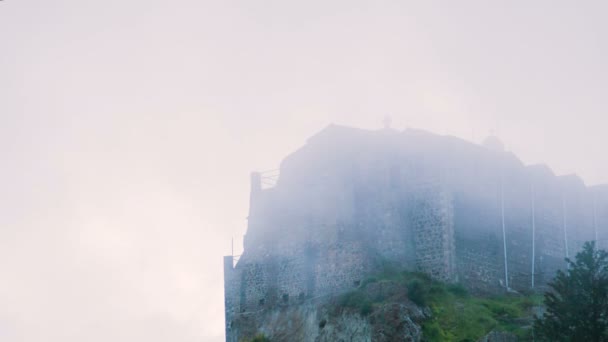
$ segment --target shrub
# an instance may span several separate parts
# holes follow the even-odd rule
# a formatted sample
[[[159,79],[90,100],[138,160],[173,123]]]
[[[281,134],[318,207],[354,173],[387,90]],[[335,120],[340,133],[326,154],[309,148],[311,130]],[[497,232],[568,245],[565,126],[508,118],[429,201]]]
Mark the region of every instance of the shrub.
[[[424,306],[427,304],[428,294],[428,289],[424,285],[422,281],[415,279],[410,282],[407,287],[408,291],[408,296],[410,300],[419,306]]]
[[[361,316],[365,316],[369,315],[372,311],[373,309],[372,307],[372,303],[368,301],[364,301],[366,302],[361,303],[360,308],[359,307]]]
[[[263,334],[259,334],[255,336],[250,342],[271,342],[271,340],[264,335]]]
[[[372,303],[363,292],[359,291],[354,291],[341,296],[339,303],[340,307],[345,308],[349,308],[358,310],[361,315],[365,316],[372,312]]]
[[[459,297],[467,297],[468,295],[468,290],[461,284],[450,284],[452,285],[448,285],[447,290],[451,293]]]
[[[538,339],[542,341],[583,341],[596,342],[608,340],[608,289],[608,252],[597,248],[594,242],[586,242],[582,250],[576,255],[574,260],[566,259],[569,267],[565,270],[560,270],[552,281],[548,284],[551,290],[545,293],[544,298],[546,311],[542,317],[536,319],[534,326]]]

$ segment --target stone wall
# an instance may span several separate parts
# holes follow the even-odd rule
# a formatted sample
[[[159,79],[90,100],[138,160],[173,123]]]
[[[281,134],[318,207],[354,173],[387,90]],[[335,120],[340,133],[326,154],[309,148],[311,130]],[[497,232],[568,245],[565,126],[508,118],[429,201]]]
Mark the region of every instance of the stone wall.
[[[416,269],[442,281],[451,282],[457,279],[455,271],[455,256],[453,206],[453,200],[450,192],[433,187],[424,187],[413,194],[409,210],[416,256],[415,261]]]
[[[608,248],[608,186],[598,186],[591,189],[592,191],[592,201],[594,221],[595,225],[594,234],[596,234],[599,246],[607,250]]]
[[[455,196],[454,203],[454,220],[455,228],[456,264],[458,280],[472,290],[482,292],[490,292],[497,291],[504,282],[504,267],[502,235],[500,223],[500,210],[496,197],[489,201],[485,198],[480,198],[468,194],[460,193]]]
[[[230,324],[238,317],[254,314],[269,307],[299,303],[315,298],[343,293],[358,287],[363,280],[372,273],[372,263],[373,257],[369,253],[369,248],[359,241],[348,241],[333,245],[328,245],[321,249],[310,245],[290,255],[269,255],[255,260],[255,262],[241,261],[232,269],[231,257],[226,257],[225,274],[226,335],[235,337],[234,328]]]
[[[239,294],[240,286],[240,278],[234,268],[233,264],[234,260],[233,256],[224,256],[224,282],[225,316],[225,333],[227,342],[238,342],[237,338],[237,334],[234,330],[238,328],[234,324],[235,317],[240,311],[240,298]]]

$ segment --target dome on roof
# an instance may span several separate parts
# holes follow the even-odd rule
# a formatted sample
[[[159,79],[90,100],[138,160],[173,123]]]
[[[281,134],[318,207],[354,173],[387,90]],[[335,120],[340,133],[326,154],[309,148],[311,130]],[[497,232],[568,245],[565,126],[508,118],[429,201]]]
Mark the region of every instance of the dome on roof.
[[[501,140],[497,137],[493,135],[490,135],[490,136],[486,138],[482,144],[485,147],[491,150],[496,151],[504,151],[505,147]]]

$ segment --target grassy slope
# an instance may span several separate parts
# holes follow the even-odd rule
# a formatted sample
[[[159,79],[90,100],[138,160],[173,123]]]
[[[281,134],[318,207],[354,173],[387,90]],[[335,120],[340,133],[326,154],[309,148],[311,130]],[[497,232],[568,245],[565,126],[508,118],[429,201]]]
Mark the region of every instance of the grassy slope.
[[[509,295],[492,297],[480,297],[469,295],[463,287],[458,285],[449,285],[434,281],[424,274],[405,272],[393,272],[389,270],[377,276],[364,281],[359,289],[343,296],[339,302],[340,306],[359,310],[362,315],[370,314],[375,307],[394,300],[400,296],[389,298],[371,298],[366,291],[366,287],[378,282],[389,282],[402,289],[404,295],[420,306],[428,306],[433,313],[432,318],[422,324],[425,341],[476,341],[493,330],[508,331],[516,334],[523,340],[528,340],[530,332],[526,327],[529,323],[531,307],[540,303],[543,297],[537,296]]]

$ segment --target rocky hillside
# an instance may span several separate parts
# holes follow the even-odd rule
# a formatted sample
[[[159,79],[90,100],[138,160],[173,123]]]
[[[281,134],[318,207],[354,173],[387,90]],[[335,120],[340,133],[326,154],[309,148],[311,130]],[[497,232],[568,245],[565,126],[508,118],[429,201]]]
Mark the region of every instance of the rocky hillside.
[[[513,295],[494,297],[482,297],[471,295],[460,285],[448,285],[434,281],[422,274],[389,271],[362,282],[356,290],[330,298],[307,299],[298,304],[284,305],[279,304],[259,312],[242,314],[238,319],[239,335],[247,341],[304,341],[317,342],[328,341],[469,341],[506,342],[531,340],[531,311],[541,298],[535,296]]]

